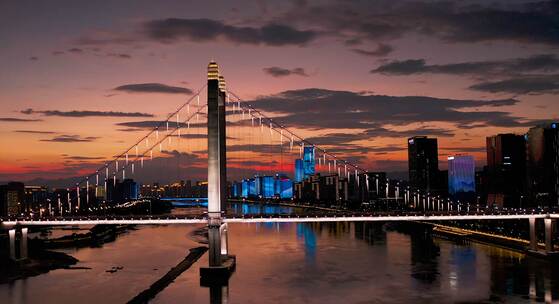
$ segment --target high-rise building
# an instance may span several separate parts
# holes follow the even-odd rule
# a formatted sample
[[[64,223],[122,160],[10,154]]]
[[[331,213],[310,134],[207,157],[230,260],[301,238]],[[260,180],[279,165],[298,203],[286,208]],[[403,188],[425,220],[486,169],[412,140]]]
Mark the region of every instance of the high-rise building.
[[[315,148],[311,146],[306,146],[308,147],[304,147],[303,164],[304,172],[304,176],[305,178],[311,176],[315,174]]]
[[[0,215],[7,216],[18,215],[19,213],[24,211],[24,197],[25,193],[24,188],[24,184],[19,182],[11,182],[6,185],[0,185]]]
[[[25,207],[27,211],[31,211],[40,208],[41,204],[45,204],[48,197],[48,188],[45,186],[24,186],[25,194]]]
[[[426,191],[431,191],[437,189],[439,171],[438,166],[438,147],[436,138],[428,138],[425,136],[416,136],[408,139],[408,155],[409,175],[410,185],[415,188]]]
[[[538,206],[559,206],[559,123],[555,122],[538,126],[530,129],[526,135],[527,145],[527,188],[530,202]]]
[[[301,159],[295,159],[295,165],[294,163],[295,168],[294,173],[294,178],[295,182],[301,182],[304,178],[304,169],[303,160]]]
[[[472,202],[475,197],[475,161],[473,156],[467,155],[448,156],[448,191],[451,198],[468,202]]]
[[[513,134],[500,134],[486,138],[487,166],[485,169],[485,175],[484,186],[487,198],[488,205],[497,205],[503,207],[520,207],[521,201],[525,188],[526,164],[526,143],[525,136]]]
[[[261,184],[261,191],[259,194],[264,198],[270,198],[274,197],[275,191],[275,184],[274,177],[272,176],[262,176],[261,178],[260,176]]]
[[[139,197],[139,185],[132,179],[125,179],[122,183],[121,185],[122,189],[122,196],[124,200],[131,200],[138,199]]]

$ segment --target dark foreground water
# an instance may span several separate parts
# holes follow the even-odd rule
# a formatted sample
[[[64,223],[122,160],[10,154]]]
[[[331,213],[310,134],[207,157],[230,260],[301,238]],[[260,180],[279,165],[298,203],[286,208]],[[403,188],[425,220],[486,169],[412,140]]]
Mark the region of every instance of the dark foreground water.
[[[410,232],[398,232],[395,227],[378,224],[350,223],[326,224],[233,224],[229,226],[230,251],[237,256],[237,269],[232,277],[226,294],[230,303],[492,303],[559,302],[559,267],[515,252],[482,245],[460,245],[430,237],[421,231]],[[190,233],[201,225],[142,226],[101,247],[65,251],[80,260],[78,265],[92,268],[77,270],[59,270],[6,285],[0,285],[0,303],[125,303],[160,277],[185,256],[188,249],[200,245],[190,238]],[[154,299],[152,303],[209,303],[209,289],[199,285],[199,267],[208,263],[206,254]],[[252,212],[257,207],[240,205],[236,207],[239,212]],[[105,272],[115,266],[123,266],[122,270],[113,273]]]

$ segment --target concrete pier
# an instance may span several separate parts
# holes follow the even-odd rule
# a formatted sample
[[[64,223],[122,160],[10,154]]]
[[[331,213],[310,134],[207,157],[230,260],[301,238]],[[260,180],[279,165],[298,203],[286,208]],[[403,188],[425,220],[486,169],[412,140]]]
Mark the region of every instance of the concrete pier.
[[[530,250],[532,250],[537,251],[538,247],[537,243],[536,224],[536,218],[529,218],[529,226],[530,246]]]
[[[545,251],[549,253],[554,251],[553,242],[554,224],[552,219],[551,218],[548,218],[544,219],[545,239]]]
[[[10,259],[17,261],[22,261],[28,259],[28,228],[24,227],[17,227],[8,231],[9,241],[9,247]]]

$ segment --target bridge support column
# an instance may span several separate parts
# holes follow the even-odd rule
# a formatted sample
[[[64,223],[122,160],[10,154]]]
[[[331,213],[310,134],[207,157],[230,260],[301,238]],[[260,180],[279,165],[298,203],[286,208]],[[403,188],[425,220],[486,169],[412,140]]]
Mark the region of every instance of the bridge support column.
[[[536,224],[536,218],[532,217],[530,218],[529,219],[529,227],[530,245],[530,249],[536,251],[537,251],[538,247],[537,248],[537,243]]]
[[[28,235],[27,237],[28,232],[28,228],[21,228],[17,227],[8,231],[9,239],[9,249],[10,259],[14,261],[19,261],[27,259],[28,255],[28,248],[27,243]]]
[[[16,229],[10,229],[8,233],[9,235],[9,245],[10,259],[14,260],[15,262],[16,258],[16,252],[15,243],[16,233]]]
[[[545,233],[545,248],[546,252],[554,252],[553,241],[554,223],[552,219],[550,218],[546,218],[544,219]]]
[[[25,260],[23,259],[27,259],[28,255],[28,245],[27,247],[28,239],[28,228],[21,228],[20,250],[20,259]]]
[[[228,256],[226,231],[228,230],[226,224],[222,223],[222,207],[224,210],[227,197],[226,184],[226,156],[225,149],[226,145],[225,126],[225,81],[219,74],[217,63],[211,61],[208,67],[207,102],[207,112],[208,120],[207,124],[208,144],[208,221],[209,255],[209,267],[204,267],[200,269],[201,282],[202,286],[223,286],[227,285],[228,280],[235,267],[235,256]]]
[[[217,267],[222,265],[221,246],[222,241],[221,240],[221,218],[210,218],[208,225],[209,250],[209,267]]]

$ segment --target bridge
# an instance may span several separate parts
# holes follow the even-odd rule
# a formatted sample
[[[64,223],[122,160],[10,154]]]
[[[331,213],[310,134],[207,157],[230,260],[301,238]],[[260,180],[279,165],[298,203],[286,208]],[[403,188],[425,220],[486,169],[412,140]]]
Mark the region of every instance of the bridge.
[[[285,214],[265,215],[232,215],[227,213],[226,206],[228,197],[227,184],[227,115],[236,115],[238,120],[231,124],[252,129],[260,139],[267,137],[269,144],[262,140],[257,143],[267,145],[270,150],[275,149],[282,159],[285,154],[302,156],[305,148],[312,147],[312,164],[317,163],[320,170],[337,181],[344,180],[368,191],[373,187],[379,193],[379,179],[373,179],[364,168],[298,135],[273,118],[244,101],[226,87],[225,80],[219,71],[217,63],[209,62],[207,83],[175,111],[112,160],[82,179],[68,193],[66,201],[49,202],[48,207],[40,214],[0,218],[0,226],[9,229],[10,245],[13,250],[17,236],[26,250],[27,226],[48,225],[137,224],[143,225],[176,224],[204,224],[208,226],[209,249],[209,266],[201,272],[210,276],[214,273],[222,274],[234,267],[234,257],[229,254],[227,247],[227,223],[257,223],[261,222],[294,223],[314,222],[395,221],[519,220],[529,220],[531,248],[537,251],[536,220],[544,220],[546,250],[553,251],[553,223],[559,216],[559,211],[554,209],[518,210],[495,210],[488,208],[475,208],[428,193],[394,185],[386,184],[386,199],[392,192],[397,202],[402,201],[405,208],[396,211],[358,212],[337,211],[333,212],[320,211],[302,215]],[[164,145],[170,145],[172,140],[182,140],[181,132],[188,132],[192,124],[198,123],[201,116],[207,118],[207,147],[208,209],[204,214],[182,216],[131,215],[127,216],[92,214],[92,198],[97,197],[99,189],[107,190],[108,185],[116,185],[117,177],[133,176],[153,159],[153,152],[162,151]],[[200,93],[207,87],[207,104],[200,104]]]

